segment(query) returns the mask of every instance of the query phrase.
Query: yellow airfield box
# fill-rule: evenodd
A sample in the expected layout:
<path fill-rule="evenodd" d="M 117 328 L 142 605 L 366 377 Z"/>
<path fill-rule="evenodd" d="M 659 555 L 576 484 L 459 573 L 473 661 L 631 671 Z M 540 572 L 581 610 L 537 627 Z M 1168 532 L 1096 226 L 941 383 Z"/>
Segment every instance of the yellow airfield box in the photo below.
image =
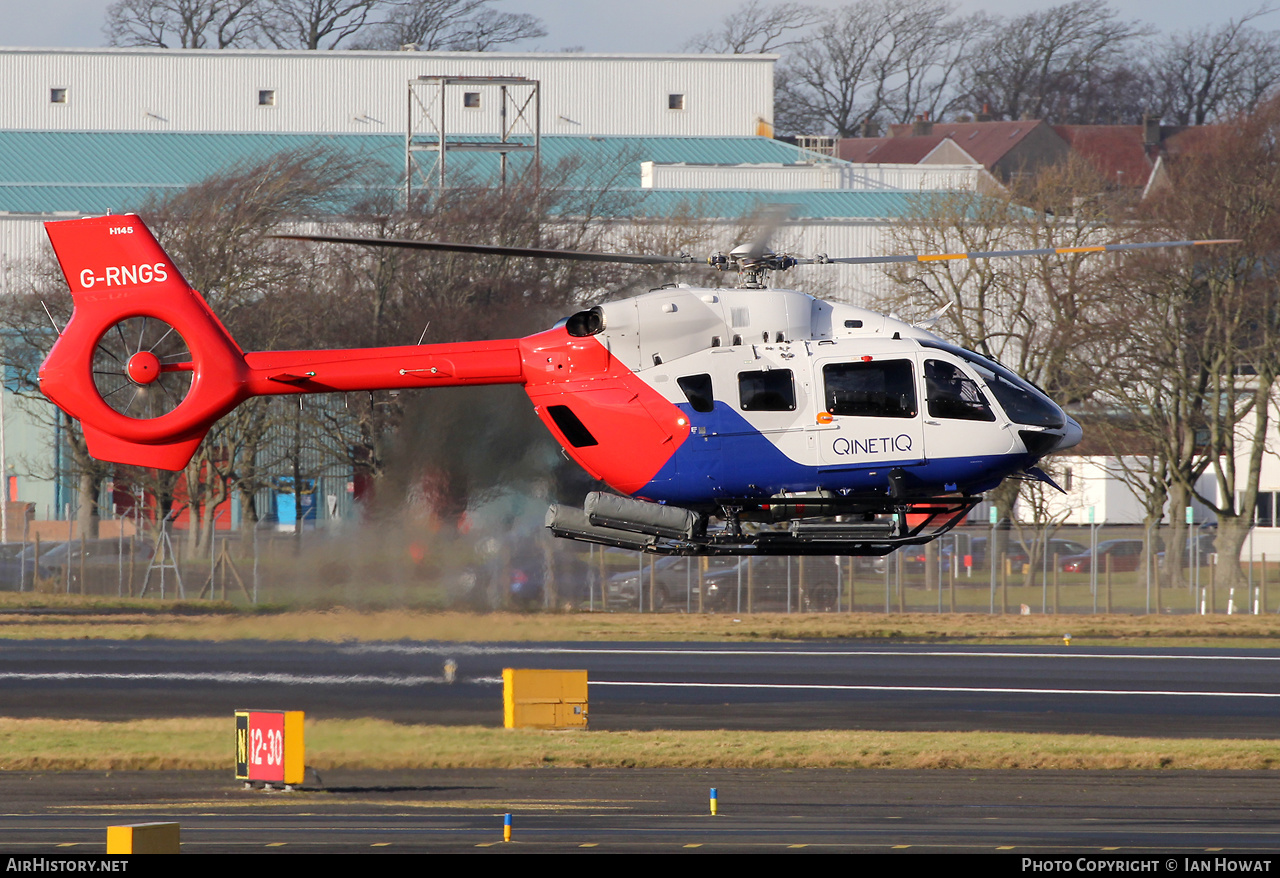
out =
<path fill-rule="evenodd" d="M 236 730 L 236 778 L 245 781 L 294 785 L 303 783 L 305 767 L 304 711 L 239 710 L 235 712 Z"/>
<path fill-rule="evenodd" d="M 106 854 L 111 855 L 142 854 L 176 854 L 180 852 L 180 825 L 174 822 L 108 826 L 107 831 L 107 843 Z"/>
<path fill-rule="evenodd" d="M 504 708 L 504 728 L 583 728 L 587 726 L 587 670 L 541 670 L 508 668 L 503 670 Z"/>

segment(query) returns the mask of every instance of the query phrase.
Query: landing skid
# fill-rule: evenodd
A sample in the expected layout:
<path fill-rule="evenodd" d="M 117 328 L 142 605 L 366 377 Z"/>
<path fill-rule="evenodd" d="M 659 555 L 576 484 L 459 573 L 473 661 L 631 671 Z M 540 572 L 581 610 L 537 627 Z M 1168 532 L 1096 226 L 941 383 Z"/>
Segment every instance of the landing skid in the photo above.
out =
<path fill-rule="evenodd" d="M 585 510 L 552 505 L 545 524 L 557 537 L 662 555 L 693 556 L 768 555 L 883 556 L 902 546 L 925 544 L 952 529 L 983 499 L 979 496 L 926 498 L 870 508 L 864 504 L 857 514 L 870 520 L 851 522 L 831 520 L 794 519 L 784 524 L 742 527 L 738 507 L 727 507 L 722 530 L 707 528 L 707 517 L 688 510 L 608 495 L 589 494 Z"/>

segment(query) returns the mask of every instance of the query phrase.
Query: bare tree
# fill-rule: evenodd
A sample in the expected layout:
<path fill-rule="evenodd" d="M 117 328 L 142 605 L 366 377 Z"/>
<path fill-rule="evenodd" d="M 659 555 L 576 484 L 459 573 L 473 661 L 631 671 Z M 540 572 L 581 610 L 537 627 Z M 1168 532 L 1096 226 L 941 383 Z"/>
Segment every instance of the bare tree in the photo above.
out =
<path fill-rule="evenodd" d="M 915 4 L 899 4 L 895 9 L 896 22 L 892 30 L 892 45 L 886 49 L 884 67 L 893 87 L 888 96 L 889 114 L 898 121 L 905 122 L 920 116 L 929 119 L 941 119 L 952 111 L 961 99 L 956 82 L 978 44 L 989 36 L 994 26 L 993 19 L 982 13 L 956 19 L 951 17 L 954 7 L 942 2 L 923 2 Z"/>
<path fill-rule="evenodd" d="M 456 50 L 461 51 L 490 51 L 495 47 L 547 36 L 540 19 L 528 14 L 506 12 L 492 8 L 492 0 L 393 0 L 384 20 L 373 26 L 356 47 L 361 48 L 391 50 L 412 47 L 420 51 Z"/>
<path fill-rule="evenodd" d="M 779 100 L 774 116 L 781 130 L 805 131 L 832 130 L 839 136 L 851 136 L 863 120 L 873 117 L 885 107 L 888 87 L 884 79 L 880 53 L 890 34 L 891 8 L 887 0 L 863 0 L 838 11 L 832 19 L 820 25 L 801 51 L 796 52 L 779 67 L 776 83 Z"/>
<path fill-rule="evenodd" d="M 334 49 L 372 24 L 370 17 L 381 4 L 381 0 L 261 0 L 255 15 L 258 30 L 266 43 L 279 49 Z"/>
<path fill-rule="evenodd" d="M 1118 61 L 1086 73 L 1064 73 L 1058 80 L 1057 96 L 1050 117 L 1064 124 L 1095 125 L 1110 125 L 1135 124 L 1152 110 L 1153 79 L 1150 68 L 1138 62 Z"/>
<path fill-rule="evenodd" d="M 1239 237 L 1243 243 L 1206 252 L 1144 261 L 1130 296 L 1122 300 L 1129 318 L 1137 323 L 1133 339 L 1162 357 L 1134 382 L 1148 391 L 1127 411 L 1134 424 L 1152 424 L 1148 431 L 1170 462 L 1171 491 L 1176 510 L 1193 494 L 1218 517 L 1217 550 L 1227 560 L 1220 577 L 1231 586 L 1244 583 L 1236 560 L 1256 514 L 1258 486 L 1280 373 L 1280 274 L 1273 255 L 1280 250 L 1280 178 L 1280 100 L 1272 100 L 1252 116 L 1208 133 L 1197 152 L 1170 162 L 1172 184 L 1153 202 L 1151 219 L 1159 229 L 1193 238 Z M 1213 490 L 1201 490 L 1199 474 L 1212 476 Z M 1181 540 L 1169 552 L 1180 554 Z M 1166 437 L 1169 424 L 1179 428 Z"/>
<path fill-rule="evenodd" d="M 1087 407 L 1087 428 L 1116 462 L 1107 475 L 1126 483 L 1143 505 L 1146 531 L 1159 524 L 1170 509 L 1171 546 L 1183 544 L 1186 525 L 1180 510 L 1190 504 L 1193 490 L 1208 461 L 1197 452 L 1204 425 L 1203 405 L 1206 389 L 1201 342 L 1205 341 L 1193 290 L 1186 284 L 1188 254 L 1164 253 L 1146 259 L 1130 257 L 1099 285 L 1109 293 L 1094 319 L 1095 326 L 1107 326 L 1110 331 L 1090 333 L 1078 347 L 1082 363 L 1093 368 L 1100 391 Z M 1183 581 L 1178 552 L 1165 555 L 1166 583 L 1176 586 Z M 1150 230 L 1149 237 L 1165 237 L 1165 232 Z"/>
<path fill-rule="evenodd" d="M 465 33 L 460 35 L 453 45 L 459 50 L 480 52 L 491 51 L 496 47 L 526 40 L 544 37 L 547 33 L 540 20 L 534 16 L 526 13 L 511 13 L 490 9 L 486 9 L 473 19 Z"/>
<path fill-rule="evenodd" d="M 1075 0 L 1049 9 L 1029 13 L 999 24 L 973 54 L 967 77 L 971 109 L 977 110 L 985 105 L 1000 119 L 1047 119 L 1062 123 L 1077 121 L 1068 111 L 1083 83 L 1091 82 L 1116 65 L 1134 40 L 1150 32 L 1140 24 L 1118 20 L 1117 13 L 1103 0 Z"/>
<path fill-rule="evenodd" d="M 767 5 L 757 0 L 748 0 L 727 17 L 717 28 L 695 35 L 685 45 L 686 50 L 702 53 L 733 54 L 759 54 L 775 52 L 801 41 L 803 32 L 819 22 L 822 16 L 819 10 L 797 3 L 786 3 Z"/>
<path fill-rule="evenodd" d="M 220 49 L 255 45 L 256 13 L 260 0 L 119 0 L 108 7 L 103 32 L 110 46 L 146 46 L 162 48 L 200 49 L 206 48 Z"/>
<path fill-rule="evenodd" d="M 897 120 L 908 121 L 917 113 L 940 114 L 950 108 L 953 79 L 979 36 L 987 31 L 988 19 L 978 16 L 951 21 L 954 6 L 940 0 L 863 0 L 842 8 L 794 46 L 776 74 L 778 128 L 791 131 L 832 131 L 839 136 L 852 136 L 863 121 L 884 113 Z"/>
<path fill-rule="evenodd" d="M 1198 125 L 1244 113 L 1250 113 L 1280 85 L 1280 31 L 1262 32 L 1248 25 L 1252 22 L 1277 10 L 1275 6 L 1266 5 L 1219 26 L 1172 35 L 1157 43 L 1148 63 L 1151 80 L 1150 109 L 1158 112 L 1168 121 L 1182 125 Z"/>

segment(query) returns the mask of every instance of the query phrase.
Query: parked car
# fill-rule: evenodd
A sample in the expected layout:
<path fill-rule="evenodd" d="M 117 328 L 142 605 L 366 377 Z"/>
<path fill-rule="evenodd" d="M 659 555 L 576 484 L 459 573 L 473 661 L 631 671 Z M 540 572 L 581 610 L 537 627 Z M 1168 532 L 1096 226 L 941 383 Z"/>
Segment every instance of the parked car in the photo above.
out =
<path fill-rule="evenodd" d="M 653 569 L 653 610 L 659 610 L 672 605 L 684 607 L 690 596 L 690 590 L 687 584 L 691 579 L 696 602 L 697 568 L 700 559 L 677 556 L 663 556 L 654 558 L 644 558 L 642 564 L 635 569 L 614 574 L 607 580 L 606 589 L 610 606 L 616 608 L 649 609 L 650 581 L 650 563 Z"/>
<path fill-rule="evenodd" d="M 713 556 L 706 559 L 701 581 L 705 591 L 703 609 L 735 612 L 739 607 L 739 584 L 741 588 L 741 607 L 745 611 L 750 597 L 753 609 L 816 611 L 834 609 L 836 604 L 835 569 L 830 558 L 811 558 L 806 561 L 806 590 L 801 594 L 799 561 L 778 556 L 764 557 Z M 653 561 L 654 610 L 698 608 L 699 568 L 704 559 L 667 556 Z M 616 574 L 607 581 L 609 607 L 617 609 L 648 609 L 650 578 L 649 564 L 647 558 L 642 569 Z"/>
<path fill-rule="evenodd" d="M 1047 548 L 1047 554 L 1051 559 L 1055 554 L 1062 557 L 1088 553 L 1088 546 L 1073 540 L 1058 538 L 1050 538 Z M 1005 557 L 1017 567 L 1029 562 L 1029 553 L 1027 547 L 1020 541 L 1011 539 L 1008 543 L 1005 552 Z M 986 565 L 986 538 L 974 538 L 973 543 L 975 564 L 980 563 Z"/>
<path fill-rule="evenodd" d="M 39 575 L 43 578 L 53 578 L 61 582 L 69 576 L 66 567 L 70 565 L 69 582 L 77 589 L 82 567 L 89 582 L 108 580 L 115 584 L 119 570 L 128 572 L 131 561 L 138 568 L 144 570 L 154 556 L 154 544 L 146 540 L 120 541 L 113 539 L 98 539 L 42 544 L 39 562 Z M 28 560 L 28 567 L 33 560 L 34 548 L 29 546 L 24 555 Z"/>
<path fill-rule="evenodd" d="M 25 547 L 22 542 L 0 544 L 0 590 L 10 590 L 15 591 L 24 590 L 30 586 L 31 580 L 31 571 L 34 561 L 23 557 Z"/>
<path fill-rule="evenodd" d="M 1057 538 L 1050 538 L 1047 548 L 1047 555 L 1050 560 L 1055 554 L 1060 557 L 1088 553 L 1088 547 L 1072 540 Z M 1031 560 L 1028 548 L 1019 541 L 1010 539 L 1003 555 L 1016 571 Z M 974 537 L 969 542 L 969 550 L 967 554 L 971 555 L 975 567 L 987 567 L 986 553 L 988 537 Z M 907 565 L 904 569 L 917 572 L 923 570 L 925 558 L 924 547 L 912 547 L 904 552 L 904 561 Z M 944 569 L 950 562 L 953 544 L 944 537 L 940 547 Z"/>
<path fill-rule="evenodd" d="M 1110 565 L 1113 572 L 1133 571 L 1138 569 L 1144 549 L 1144 541 L 1139 539 L 1114 539 L 1101 542 L 1097 547 L 1098 570 L 1107 569 L 1107 558 L 1111 559 Z M 1060 558 L 1060 568 L 1062 572 L 1071 573 L 1090 572 L 1092 568 L 1093 555 L 1087 551 Z"/>
<path fill-rule="evenodd" d="M 0 561 L 0 588 L 13 591 L 24 591 L 33 589 L 36 565 L 35 543 L 6 543 L 6 551 Z M 48 564 L 47 557 L 50 552 L 60 550 L 65 553 L 65 542 L 55 541 L 42 541 L 39 559 L 39 576 L 50 577 L 59 571 L 61 567 Z"/>
<path fill-rule="evenodd" d="M 706 591 L 704 607 L 735 612 L 739 607 L 739 594 L 742 609 L 747 610 L 749 591 L 753 609 L 790 610 L 809 612 L 833 610 L 837 603 L 834 566 L 828 557 L 807 558 L 806 585 L 802 593 L 797 560 L 776 556 L 766 557 L 710 558 L 710 569 L 702 576 Z"/>

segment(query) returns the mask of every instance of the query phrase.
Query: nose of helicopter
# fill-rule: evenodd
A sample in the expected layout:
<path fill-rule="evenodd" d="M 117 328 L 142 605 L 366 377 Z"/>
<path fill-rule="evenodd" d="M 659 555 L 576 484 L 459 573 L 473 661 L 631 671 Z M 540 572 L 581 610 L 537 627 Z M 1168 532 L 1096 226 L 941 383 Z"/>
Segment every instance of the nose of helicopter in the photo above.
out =
<path fill-rule="evenodd" d="M 1053 451 L 1061 451 L 1073 447 L 1081 442 L 1083 437 L 1083 431 L 1079 423 L 1068 415 L 1065 415 L 1066 422 L 1062 429 L 1064 434 L 1053 447 Z"/>

